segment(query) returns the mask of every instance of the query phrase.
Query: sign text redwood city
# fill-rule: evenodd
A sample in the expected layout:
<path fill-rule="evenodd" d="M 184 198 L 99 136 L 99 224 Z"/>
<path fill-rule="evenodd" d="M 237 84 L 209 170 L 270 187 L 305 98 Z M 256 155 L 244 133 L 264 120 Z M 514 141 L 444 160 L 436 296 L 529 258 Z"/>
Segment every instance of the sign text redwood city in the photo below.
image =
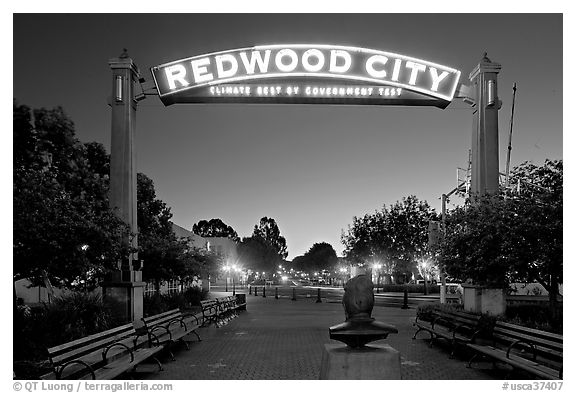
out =
<path fill-rule="evenodd" d="M 449 67 L 423 60 L 392 53 L 363 48 L 327 45 L 267 45 L 219 52 L 187 58 L 151 68 L 161 100 L 167 104 L 178 102 L 202 102 L 201 97 L 214 96 L 212 87 L 220 85 L 261 83 L 266 81 L 272 83 L 288 83 L 296 81 L 318 84 L 327 83 L 328 85 L 343 84 L 348 87 L 368 85 L 389 87 L 409 90 L 429 100 L 444 101 L 436 106 L 444 107 L 451 101 L 459 81 L 460 71 Z"/>

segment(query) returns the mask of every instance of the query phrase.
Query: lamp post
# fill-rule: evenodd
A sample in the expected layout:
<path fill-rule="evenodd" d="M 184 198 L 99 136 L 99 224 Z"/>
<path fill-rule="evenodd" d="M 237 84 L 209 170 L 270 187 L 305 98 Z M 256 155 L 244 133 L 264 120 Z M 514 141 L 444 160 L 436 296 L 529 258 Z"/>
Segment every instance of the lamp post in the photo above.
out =
<path fill-rule="evenodd" d="M 427 275 L 426 271 L 428 264 L 428 262 L 423 260 L 421 265 L 422 267 L 422 273 L 424 280 L 424 295 L 428 295 L 427 279 Z"/>
<path fill-rule="evenodd" d="M 223 268 L 226 272 L 225 287 L 225 291 L 228 292 L 228 280 L 229 276 L 230 266 L 227 265 Z"/>
<path fill-rule="evenodd" d="M 233 296 L 235 296 L 235 277 L 238 271 L 239 272 L 241 270 L 237 265 L 233 265 L 232 268 L 232 274 L 233 292 Z"/>
<path fill-rule="evenodd" d="M 345 268 L 340 268 L 340 272 L 342 277 L 342 285 L 344 288 L 345 284 L 347 275 L 347 269 Z"/>
<path fill-rule="evenodd" d="M 381 264 L 379 263 L 375 263 L 373 266 L 373 267 L 377 272 L 377 293 L 379 293 L 380 276 L 380 272 Z"/>

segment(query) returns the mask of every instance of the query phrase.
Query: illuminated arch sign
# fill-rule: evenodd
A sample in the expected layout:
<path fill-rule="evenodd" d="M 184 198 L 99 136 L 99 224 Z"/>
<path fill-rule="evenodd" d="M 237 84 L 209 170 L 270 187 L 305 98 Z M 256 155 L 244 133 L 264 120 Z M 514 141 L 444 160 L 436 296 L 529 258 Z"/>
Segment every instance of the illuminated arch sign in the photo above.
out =
<path fill-rule="evenodd" d="M 160 98 L 165 105 L 176 103 L 242 102 L 247 103 L 308 103 L 343 104 L 412 105 L 429 105 L 445 108 L 453 99 L 460 77 L 460 71 L 455 69 L 423 60 L 383 51 L 345 46 L 299 45 L 270 45 L 224 51 L 191 57 L 156 66 L 151 69 Z"/>

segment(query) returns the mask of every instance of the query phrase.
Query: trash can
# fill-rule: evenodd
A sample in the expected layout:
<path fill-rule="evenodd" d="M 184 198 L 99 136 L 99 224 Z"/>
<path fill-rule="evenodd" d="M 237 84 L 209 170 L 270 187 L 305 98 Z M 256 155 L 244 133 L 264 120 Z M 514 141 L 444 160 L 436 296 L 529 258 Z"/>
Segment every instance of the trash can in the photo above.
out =
<path fill-rule="evenodd" d="M 240 307 L 239 306 L 238 310 L 246 310 L 246 294 L 236 294 L 236 299 L 237 303 Z"/>

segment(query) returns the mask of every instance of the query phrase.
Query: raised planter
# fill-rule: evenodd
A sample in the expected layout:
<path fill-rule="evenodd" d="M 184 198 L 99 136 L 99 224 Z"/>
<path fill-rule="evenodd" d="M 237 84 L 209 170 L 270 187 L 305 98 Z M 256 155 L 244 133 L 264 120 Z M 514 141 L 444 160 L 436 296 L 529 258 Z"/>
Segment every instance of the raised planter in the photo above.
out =
<path fill-rule="evenodd" d="M 493 315 L 504 315 L 506 308 L 506 294 L 505 289 L 497 288 L 489 288 L 467 284 L 462 284 L 463 290 L 463 296 L 464 310 L 471 312 L 485 313 Z"/>

